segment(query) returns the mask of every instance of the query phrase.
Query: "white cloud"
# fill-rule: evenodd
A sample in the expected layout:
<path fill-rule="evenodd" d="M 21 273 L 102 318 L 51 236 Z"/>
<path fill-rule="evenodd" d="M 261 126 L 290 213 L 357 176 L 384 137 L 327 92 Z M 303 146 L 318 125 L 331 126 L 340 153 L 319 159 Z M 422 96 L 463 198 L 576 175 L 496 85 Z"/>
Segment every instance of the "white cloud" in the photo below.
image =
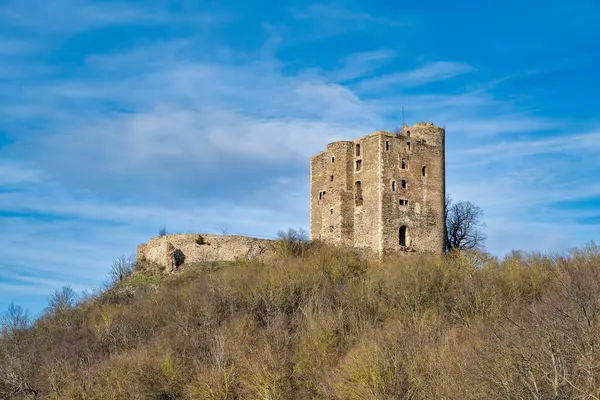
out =
<path fill-rule="evenodd" d="M 38 182 L 42 179 L 43 173 L 39 170 L 25 167 L 25 166 L 15 163 L 10 163 L 6 161 L 0 161 L 0 185 L 5 185 L 26 184 Z"/>
<path fill-rule="evenodd" d="M 0 20 L 4 20 L 5 25 L 14 26 L 31 30 L 53 34 L 71 34 L 96 28 L 122 24 L 148 24 L 183 23 L 204 25 L 216 22 L 231 21 L 233 16 L 225 14 L 215 14 L 200 12 L 181 13 L 177 14 L 169 12 L 167 7 L 161 8 L 159 3 L 154 7 L 149 3 L 145 3 L 143 8 L 136 2 L 109 3 L 86 0 L 54 0 L 50 2 L 42 0 L 7 0 L 0 10 Z"/>
<path fill-rule="evenodd" d="M 326 74 L 326 76 L 335 82 L 351 81 L 352 80 L 363 77 L 372 73 L 383 65 L 397 56 L 395 51 L 383 49 L 356 53 L 348 56 L 343 59 L 342 67 Z"/>
<path fill-rule="evenodd" d="M 483 157 L 487 160 L 494 156 L 511 157 L 519 157 L 546 154 L 581 153 L 593 152 L 596 153 L 600 150 L 600 132 L 591 132 L 589 133 L 562 135 L 556 135 L 548 139 L 544 138 L 532 140 L 520 140 L 516 143 L 515 140 L 502 140 L 491 145 L 467 149 L 456 153 L 457 157 Z M 545 125 L 540 125 L 535 126 L 527 125 L 519 129 L 530 132 L 545 126 Z M 511 132 L 510 128 L 503 131 Z M 549 122 L 546 126 L 550 128 Z"/>
<path fill-rule="evenodd" d="M 294 15 L 317 29 L 300 29 L 266 25 L 273 41 L 258 55 L 223 49 L 202 54 L 194 37 L 151 44 L 112 54 L 90 54 L 81 68 L 41 82 L 55 70 L 26 71 L 31 80 L 18 87 L 0 82 L 0 91 L 11 95 L 1 98 L 0 116 L 14 142 L 1 149 L 0 185 L 12 185 L 14 190 L 0 193 L 0 209 L 15 215 L 0 216 L 0 259 L 7 279 L 15 280 L 20 271 L 28 268 L 41 276 L 21 279 L 29 295 L 35 288 L 47 292 L 53 284 L 74 283 L 86 287 L 105 276 L 113 256 L 135 251 L 135 246 L 153 236 L 162 225 L 175 232 L 219 232 L 225 228 L 231 233 L 270 237 L 280 228 L 308 226 L 308 157 L 324 148 L 331 141 L 349 139 L 400 123 L 400 105 L 406 105 L 408 121 L 432 120 L 447 127 L 448 141 L 449 191 L 458 199 L 471 200 L 485 208 L 490 248 L 497 253 L 512 248 L 554 248 L 567 243 L 573 245 L 593 237 L 595 227 L 561 226 L 550 218 L 594 217 L 593 213 L 547 210 L 549 203 L 595 196 L 600 190 L 594 182 L 569 172 L 574 160 L 550 164 L 537 161 L 545 154 L 564 151 L 586 157 L 586 167 L 596 166 L 589 153 L 597 149 L 598 135 L 593 131 L 570 137 L 566 121 L 543 118 L 519 109 L 512 100 L 498 99 L 492 91 L 497 84 L 480 83 L 470 91 L 417 93 L 418 86 L 438 82 L 475 71 L 474 67 L 462 62 L 439 61 L 378 77 L 372 75 L 398 54 L 382 48 L 346 55 L 337 69 L 291 68 L 272 56 L 277 49 L 380 23 L 390 27 L 399 24 L 364 13 L 353 13 L 325 6 L 312 6 Z M 47 2 L 28 16 L 20 5 L 11 11 L 11 23 L 41 30 L 52 28 L 41 20 L 52 20 L 61 34 L 130 21 L 154 22 L 180 18 L 158 10 L 138 9 L 137 3 L 111 9 L 102 3 L 61 0 L 50 9 Z M 553 129 L 553 139 L 524 140 L 522 134 Z M 64 6 L 78 4 L 68 23 Z M 20 285 L 8 283 L 0 288 L 15 294 Z M 14 43 L 2 41 L 5 52 L 18 50 Z"/>
<path fill-rule="evenodd" d="M 398 27 L 410 25 L 408 21 L 399 20 L 376 16 L 366 12 L 355 11 L 330 5 L 320 4 L 313 4 L 304 9 L 292 8 L 292 16 L 297 20 L 321 20 L 331 24 L 332 22 L 357 23 L 383 24 L 393 27 Z"/>
<path fill-rule="evenodd" d="M 563 254 L 575 247 L 579 247 L 588 242 L 596 235 L 597 227 L 591 226 L 586 227 L 548 222 L 539 222 L 528 220 L 511 219 L 507 224 L 506 217 L 486 218 L 487 225 L 486 229 L 488 248 L 495 254 L 502 256 L 513 250 L 557 254 Z"/>
<path fill-rule="evenodd" d="M 407 87 L 416 86 L 446 80 L 459 75 L 474 71 L 473 67 L 465 63 L 444 61 L 439 61 L 426 64 L 416 69 L 400 72 L 388 74 L 369 79 L 362 80 L 356 85 L 359 90 L 366 91 L 370 91 L 397 86 Z"/>
<path fill-rule="evenodd" d="M 17 39 L 0 39 L 0 56 L 12 56 L 30 52 L 34 50 L 38 47 L 35 43 L 29 40 Z"/>

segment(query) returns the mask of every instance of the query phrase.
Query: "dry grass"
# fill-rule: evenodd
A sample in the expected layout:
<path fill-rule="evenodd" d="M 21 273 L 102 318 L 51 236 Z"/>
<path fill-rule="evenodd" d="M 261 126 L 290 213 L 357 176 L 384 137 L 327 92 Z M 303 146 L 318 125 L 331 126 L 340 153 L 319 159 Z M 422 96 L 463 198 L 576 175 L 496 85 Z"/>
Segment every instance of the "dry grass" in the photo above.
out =
<path fill-rule="evenodd" d="M 514 253 L 500 262 L 481 254 L 465 253 L 440 256 L 388 257 L 381 262 L 368 260 L 347 250 L 322 247 L 303 250 L 298 257 L 282 257 L 263 263 L 244 262 L 215 268 L 189 267 L 173 278 L 161 279 L 155 275 L 134 275 L 103 294 L 41 317 L 30 328 L 5 329 L 0 340 L 0 399 L 33 398 L 35 391 L 40 399 L 356 399 L 598 399 L 600 389 L 600 249 L 593 244 L 564 257 Z"/>

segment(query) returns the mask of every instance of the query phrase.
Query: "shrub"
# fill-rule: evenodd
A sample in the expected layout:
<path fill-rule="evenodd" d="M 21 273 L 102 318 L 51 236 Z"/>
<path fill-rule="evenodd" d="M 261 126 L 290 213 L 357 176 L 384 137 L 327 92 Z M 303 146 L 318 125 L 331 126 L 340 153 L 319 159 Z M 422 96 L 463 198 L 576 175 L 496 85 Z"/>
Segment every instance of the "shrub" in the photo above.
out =
<path fill-rule="evenodd" d="M 291 228 L 286 232 L 281 230 L 277 232 L 278 241 L 276 250 L 279 255 L 283 257 L 301 257 L 305 255 L 309 248 L 310 244 L 307 232 L 301 228 L 297 230 Z"/>
<path fill-rule="evenodd" d="M 109 273 L 109 287 L 114 285 L 132 275 L 134 270 L 134 266 L 136 261 L 133 255 L 128 256 L 122 255 L 114 259 L 113 259 Z"/>
<path fill-rule="evenodd" d="M 50 297 L 48 301 L 48 305 L 45 310 L 45 313 L 50 316 L 62 315 L 73 308 L 77 299 L 77 295 L 73 289 L 69 286 L 64 286 L 59 289 L 54 291 Z"/>
<path fill-rule="evenodd" d="M 600 252 L 594 244 L 561 257 L 513 252 L 500 261 L 479 253 L 389 256 L 373 259 L 349 249 L 311 246 L 299 252 L 290 244 L 290 257 L 225 264 L 217 268 L 190 268 L 172 276 L 141 272 L 121 281 L 102 295 L 77 304 L 72 290 L 62 288 L 51 297 L 47 313 L 32 323 L 18 306 L 4 314 L 0 345 L 0 398 L 12 400 L 37 397 L 41 399 L 268 399 L 387 399 L 575 398 L 599 398 L 600 381 L 600 304 Z M 287 243 L 298 243 L 296 232 L 286 232 Z"/>
<path fill-rule="evenodd" d="M 203 245 L 208 244 L 205 240 L 203 236 L 200 234 L 199 233 L 196 239 L 195 238 L 195 243 L 199 245 Z"/>

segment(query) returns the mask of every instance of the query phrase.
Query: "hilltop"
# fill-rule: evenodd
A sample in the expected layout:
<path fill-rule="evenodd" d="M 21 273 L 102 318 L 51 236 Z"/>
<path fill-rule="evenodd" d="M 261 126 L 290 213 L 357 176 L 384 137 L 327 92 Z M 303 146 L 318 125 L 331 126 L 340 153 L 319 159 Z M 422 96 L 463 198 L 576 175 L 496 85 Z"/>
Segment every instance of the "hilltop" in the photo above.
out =
<path fill-rule="evenodd" d="M 600 248 L 592 244 L 565 256 L 513 253 L 501 261 L 482 253 L 466 252 L 433 256 L 421 255 L 389 256 L 377 261 L 348 249 L 317 246 L 300 249 L 281 246 L 279 252 L 265 259 L 190 264 L 170 275 L 143 269 L 100 293 L 77 302 L 53 302 L 43 316 L 30 326 L 14 313 L 0 340 L 0 398 L 79 399 L 362 399 L 597 398 L 600 394 L 600 303 Z"/>

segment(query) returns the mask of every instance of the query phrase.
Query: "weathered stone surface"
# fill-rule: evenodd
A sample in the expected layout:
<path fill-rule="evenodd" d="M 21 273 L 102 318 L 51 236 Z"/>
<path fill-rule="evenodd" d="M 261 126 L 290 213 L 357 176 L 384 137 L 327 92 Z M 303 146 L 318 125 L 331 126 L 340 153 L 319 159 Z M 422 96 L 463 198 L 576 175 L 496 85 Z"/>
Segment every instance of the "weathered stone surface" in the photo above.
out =
<path fill-rule="evenodd" d="M 198 234 L 174 234 L 153 238 L 148 243 L 138 246 L 137 261 L 149 262 L 164 268 L 167 273 L 176 271 L 186 264 L 202 262 L 223 261 L 232 261 L 240 259 L 262 258 L 272 253 L 275 240 L 238 236 L 201 234 L 205 244 L 198 244 Z"/>
<path fill-rule="evenodd" d="M 428 121 L 410 126 L 404 126 L 400 134 L 379 131 L 352 141 L 341 141 L 328 144 L 327 149 L 311 158 L 310 225 L 311 240 L 318 239 L 331 244 L 371 249 L 379 253 L 403 251 L 442 252 L 444 247 L 445 149 L 445 131 Z"/>

